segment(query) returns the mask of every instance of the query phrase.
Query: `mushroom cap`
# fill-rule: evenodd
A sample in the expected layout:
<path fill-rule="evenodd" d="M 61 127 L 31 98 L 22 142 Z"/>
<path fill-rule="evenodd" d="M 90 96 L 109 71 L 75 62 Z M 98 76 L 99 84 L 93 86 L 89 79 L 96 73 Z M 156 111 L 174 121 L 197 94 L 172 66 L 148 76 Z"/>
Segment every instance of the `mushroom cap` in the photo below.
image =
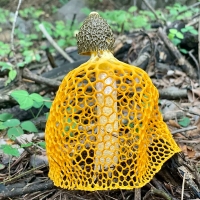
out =
<path fill-rule="evenodd" d="M 94 52 L 107 51 L 113 52 L 114 39 L 112 31 L 110 27 L 106 21 L 96 12 L 91 12 L 89 16 L 86 18 L 81 27 L 79 32 L 76 36 L 77 39 L 78 53 L 82 55 L 90 55 Z"/>

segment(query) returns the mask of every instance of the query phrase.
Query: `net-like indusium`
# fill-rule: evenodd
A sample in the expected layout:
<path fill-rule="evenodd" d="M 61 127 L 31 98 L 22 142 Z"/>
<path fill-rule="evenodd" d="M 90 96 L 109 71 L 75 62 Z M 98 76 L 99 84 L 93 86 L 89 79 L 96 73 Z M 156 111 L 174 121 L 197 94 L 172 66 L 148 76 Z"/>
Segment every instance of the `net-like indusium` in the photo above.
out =
<path fill-rule="evenodd" d="M 126 64 L 115 59 L 111 52 L 114 39 L 108 26 L 99 28 L 94 38 L 90 29 L 94 25 L 98 27 L 106 22 L 96 13 L 92 13 L 85 22 L 81 31 L 77 37 L 79 52 L 83 54 L 91 54 L 90 60 L 67 74 L 60 86 L 55 99 L 52 105 L 46 127 L 45 134 L 47 154 L 49 162 L 49 177 L 53 180 L 55 185 L 64 188 L 75 190 L 87 190 L 130 189 L 142 187 L 152 179 L 155 173 L 159 171 L 165 161 L 180 150 L 164 122 L 158 107 L 158 92 L 146 72 L 139 68 Z M 96 45 L 90 45 L 90 41 L 87 36 L 87 28 L 89 37 L 97 42 L 91 43 Z M 107 31 L 98 43 L 100 35 L 104 29 Z"/>

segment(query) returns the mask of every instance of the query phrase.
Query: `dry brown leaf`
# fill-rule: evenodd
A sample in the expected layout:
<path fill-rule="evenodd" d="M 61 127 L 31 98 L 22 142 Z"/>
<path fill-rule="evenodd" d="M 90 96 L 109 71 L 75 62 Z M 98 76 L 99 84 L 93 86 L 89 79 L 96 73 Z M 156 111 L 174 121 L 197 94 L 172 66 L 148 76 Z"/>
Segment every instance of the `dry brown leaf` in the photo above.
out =
<path fill-rule="evenodd" d="M 174 84 L 176 86 L 178 86 L 182 85 L 183 81 L 184 81 L 184 77 L 182 76 L 180 77 L 175 79 Z"/>
<path fill-rule="evenodd" d="M 195 154 L 195 152 L 191 147 L 187 146 L 187 154 L 189 158 L 194 158 Z"/>
<path fill-rule="evenodd" d="M 200 109 L 198 107 L 194 106 L 189 108 L 189 112 L 193 114 L 200 115 Z"/>
<path fill-rule="evenodd" d="M 179 128 L 181 128 L 181 126 L 174 120 L 169 120 L 169 124 L 174 127 Z"/>
<path fill-rule="evenodd" d="M 185 155 L 187 155 L 187 145 L 183 144 L 179 144 L 179 146 L 184 154 Z"/>
<path fill-rule="evenodd" d="M 196 101 L 196 99 L 194 95 L 191 90 L 188 90 L 187 93 L 188 98 L 189 102 L 194 103 L 192 102 Z"/>
<path fill-rule="evenodd" d="M 198 96 L 199 98 L 200 96 L 200 87 L 198 88 L 192 89 L 192 92 Z"/>

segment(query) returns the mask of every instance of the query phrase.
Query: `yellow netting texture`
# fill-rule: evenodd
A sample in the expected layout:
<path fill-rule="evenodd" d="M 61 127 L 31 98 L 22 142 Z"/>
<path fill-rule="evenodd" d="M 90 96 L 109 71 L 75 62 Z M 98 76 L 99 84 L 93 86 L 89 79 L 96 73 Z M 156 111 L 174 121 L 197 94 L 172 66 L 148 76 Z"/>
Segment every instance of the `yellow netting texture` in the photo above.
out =
<path fill-rule="evenodd" d="M 142 69 L 117 61 L 112 61 L 100 59 L 95 62 L 89 61 L 69 73 L 64 79 L 60 86 L 52 106 L 46 127 L 46 138 L 47 153 L 50 167 L 49 176 L 54 182 L 55 185 L 63 188 L 72 189 L 93 191 L 94 190 L 121 189 L 130 189 L 142 187 L 152 179 L 156 172 L 158 172 L 165 161 L 170 158 L 173 154 L 180 151 L 166 125 L 163 121 L 158 106 L 158 92 L 148 76 Z"/>

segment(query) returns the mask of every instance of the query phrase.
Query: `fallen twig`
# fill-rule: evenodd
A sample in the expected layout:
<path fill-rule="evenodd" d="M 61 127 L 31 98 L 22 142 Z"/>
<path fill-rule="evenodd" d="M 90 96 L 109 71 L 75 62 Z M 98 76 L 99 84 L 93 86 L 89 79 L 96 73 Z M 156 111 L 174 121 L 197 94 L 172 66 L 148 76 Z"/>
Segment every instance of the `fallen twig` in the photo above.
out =
<path fill-rule="evenodd" d="M 30 171 L 28 171 L 21 173 L 14 177 L 12 177 L 3 181 L 4 182 L 0 182 L 0 184 L 5 184 L 6 182 L 6 184 L 10 183 L 10 182 L 25 176 L 26 175 L 33 173 L 35 170 L 41 169 L 47 166 L 44 164 L 40 166 L 39 166 L 29 170 Z M 0 193 L 1 195 L 1 191 Z"/>
<path fill-rule="evenodd" d="M 170 133 L 174 134 L 187 131 L 195 129 L 197 129 L 197 126 L 190 126 L 192 127 L 183 128 L 173 131 Z"/>
<path fill-rule="evenodd" d="M 195 64 L 198 71 L 199 84 L 200 86 L 200 61 L 198 64 L 198 62 L 194 55 L 193 56 L 194 49 L 193 49 L 187 53 L 189 54 L 189 55 L 193 60 Z"/>
<path fill-rule="evenodd" d="M 185 181 L 186 176 L 185 173 L 184 173 L 182 185 L 181 196 L 181 200 L 183 200 L 184 195 L 184 191 Z"/>
<path fill-rule="evenodd" d="M 58 81 L 57 80 L 45 78 L 41 76 L 39 76 L 33 73 L 29 70 L 26 67 L 23 71 L 22 77 L 23 76 L 25 78 L 32 80 L 38 83 L 44 84 L 54 87 L 60 87 L 58 86 L 62 83 Z"/>
<path fill-rule="evenodd" d="M 48 40 L 60 54 L 65 58 L 71 63 L 75 62 L 74 61 L 68 54 L 61 49 L 53 39 L 48 33 L 45 28 L 43 24 L 40 24 L 39 27 L 40 29 Z"/>
<path fill-rule="evenodd" d="M 14 50 L 14 32 L 17 18 L 20 6 L 21 6 L 22 0 L 19 0 L 16 12 L 15 13 L 13 23 L 11 35 L 11 48 L 13 52 Z"/>

